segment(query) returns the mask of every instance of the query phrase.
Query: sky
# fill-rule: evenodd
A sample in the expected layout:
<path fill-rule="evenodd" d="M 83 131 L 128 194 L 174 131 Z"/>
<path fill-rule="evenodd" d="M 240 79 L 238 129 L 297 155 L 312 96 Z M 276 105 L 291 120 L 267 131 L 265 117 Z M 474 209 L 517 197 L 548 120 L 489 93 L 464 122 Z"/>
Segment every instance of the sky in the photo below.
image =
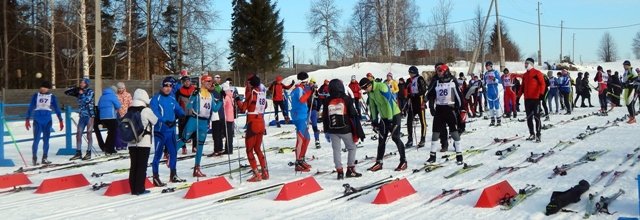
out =
<path fill-rule="evenodd" d="M 640 0 L 541 0 L 541 25 L 550 26 L 541 28 L 542 42 L 542 61 L 557 62 L 561 53 L 560 49 L 561 33 L 559 26 L 564 20 L 562 55 L 569 55 L 575 52 L 575 61 L 579 63 L 598 62 L 597 50 L 603 35 L 607 31 L 611 33 L 617 47 L 619 60 L 634 59 L 631 48 L 632 40 L 640 28 L 637 10 L 640 6 Z M 306 17 L 312 1 L 308 0 L 281 0 L 276 2 L 281 17 L 284 21 L 284 36 L 286 43 L 284 62 L 288 62 L 292 55 L 292 46 L 295 45 L 296 55 L 296 63 L 308 63 L 314 60 L 320 60 L 322 64 L 326 59 L 326 51 L 318 48 L 317 39 L 313 39 L 309 33 L 294 33 L 308 31 Z M 506 16 L 502 20 L 506 25 L 510 37 L 519 46 L 523 59 L 536 54 L 538 49 L 537 1 L 531 0 L 498 0 L 498 7 L 500 16 Z M 230 38 L 231 16 L 231 1 L 225 0 L 215 0 L 212 7 L 217 13 L 220 18 L 212 25 L 212 29 L 207 35 L 209 39 L 216 42 L 219 48 L 228 50 L 228 42 Z M 454 6 L 450 20 L 451 22 L 472 19 L 477 5 L 482 8 L 485 16 L 491 0 L 451 0 Z M 340 26 L 346 26 L 350 19 L 356 0 L 335 0 L 337 7 L 341 10 L 340 21 Z M 420 15 L 419 19 L 421 23 L 427 23 L 431 16 L 431 11 L 437 4 L 438 0 L 415 0 Z M 471 21 L 450 24 L 460 36 L 464 36 L 465 28 Z M 495 24 L 495 10 L 493 10 L 489 25 Z M 228 61 L 224 59 L 221 63 L 224 70 L 229 68 Z M 609 27 L 630 26 L 621 28 L 611 28 Z M 572 38 L 575 33 L 575 46 Z M 534 23 L 529 24 L 520 21 Z"/>

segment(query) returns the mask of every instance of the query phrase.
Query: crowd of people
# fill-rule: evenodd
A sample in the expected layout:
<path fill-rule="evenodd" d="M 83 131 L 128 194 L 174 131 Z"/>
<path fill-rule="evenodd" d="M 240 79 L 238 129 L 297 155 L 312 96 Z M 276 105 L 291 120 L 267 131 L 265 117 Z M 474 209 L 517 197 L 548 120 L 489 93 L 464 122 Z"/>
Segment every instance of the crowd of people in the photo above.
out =
<path fill-rule="evenodd" d="M 128 148 L 131 159 L 130 179 L 132 194 L 144 194 L 144 180 L 151 146 L 155 153 L 152 160 L 153 184 L 164 187 L 159 175 L 159 164 L 164 154 L 170 171 L 169 182 L 185 182 L 177 175 L 176 166 L 178 153 L 188 154 L 187 143 L 192 143 L 191 152 L 195 154 L 193 177 L 206 177 L 200 168 L 206 137 L 211 129 L 214 148 L 210 156 L 232 155 L 235 123 L 239 113 L 246 114 L 245 144 L 247 157 L 253 176 L 247 180 L 253 182 L 270 179 L 262 141 L 266 131 L 265 117 L 269 92 L 275 112 L 275 125 L 281 128 L 280 113 L 284 118 L 284 125 L 293 124 L 296 138 L 294 172 L 309 172 L 312 167 L 307 161 L 306 153 L 310 140 L 309 123 L 313 129 L 316 148 L 320 148 L 320 134 L 332 145 L 334 166 L 338 179 L 362 176 L 355 169 L 356 144 L 366 138 L 361 120 L 370 122 L 378 143 L 375 162 L 368 170 L 374 172 L 383 169 L 386 146 L 390 138 L 396 146 L 399 162 L 394 171 L 406 170 L 408 166 L 404 148 L 414 147 L 413 140 L 418 138 L 414 124 L 420 124 L 418 147 L 426 146 L 427 122 L 427 109 L 432 117 L 431 147 L 427 162 L 436 163 L 436 151 L 447 152 L 451 136 L 457 164 L 463 164 L 461 135 L 465 132 L 467 118 L 482 117 L 490 121 L 489 126 L 501 126 L 503 120 L 514 120 L 520 111 L 520 100 L 524 100 L 524 110 L 530 135 L 527 140 L 540 142 L 542 121 L 563 110 L 568 116 L 576 107 L 594 107 L 591 102 L 591 91 L 597 91 L 601 115 L 605 115 L 624 100 L 629 114 L 629 123 L 635 123 L 635 104 L 638 94 L 640 68 L 633 69 L 628 61 L 623 62 L 624 71 L 621 76 L 599 66 L 593 80 L 597 86 L 592 86 L 588 72 L 578 74 L 574 81 L 565 68 L 555 74 L 551 70 L 544 74 L 534 67 L 534 60 L 530 57 L 524 61 L 525 73 L 512 73 L 507 69 L 495 70 L 491 61 L 485 62 L 485 72 L 480 74 L 456 74 L 444 63 L 436 63 L 433 75 L 412 65 L 407 71 L 409 78 L 395 80 L 393 73 L 388 73 L 385 79 L 376 79 L 370 72 L 360 79 L 355 75 L 346 83 L 338 79 L 327 79 L 320 86 L 305 72 L 298 73 L 295 80 L 286 85 L 280 75 L 266 87 L 257 75 L 250 75 L 245 83 L 244 97 L 240 96 L 231 78 L 221 81 L 221 76 L 199 75 L 196 86 L 186 71 L 181 71 L 179 80 L 169 77 L 163 79 L 160 90 L 150 98 L 145 90 L 137 89 L 132 97 L 122 82 L 104 89 L 96 106 L 89 79 L 83 79 L 78 86 L 66 90 L 65 94 L 77 98 L 79 117 L 76 136 L 76 153 L 70 160 L 88 160 L 92 158 L 93 142 L 91 134 L 95 132 L 100 149 L 109 156 Z M 57 114 L 61 131 L 64 127 L 56 97 L 50 92 L 51 84 L 45 81 L 32 97 L 25 126 L 34 131 L 33 164 L 37 164 L 37 148 L 42 135 L 44 144 L 41 164 L 51 164 L 47 157 L 52 111 Z M 121 139 L 129 131 L 121 129 L 124 119 L 139 121 L 143 129 L 136 134 L 135 141 Z M 343 145 L 348 153 L 346 167 L 340 162 Z M 406 142 L 402 140 L 402 118 L 406 118 Z M 86 131 L 87 152 L 82 156 L 83 131 Z M 107 129 L 107 137 L 103 142 L 98 123 Z"/>

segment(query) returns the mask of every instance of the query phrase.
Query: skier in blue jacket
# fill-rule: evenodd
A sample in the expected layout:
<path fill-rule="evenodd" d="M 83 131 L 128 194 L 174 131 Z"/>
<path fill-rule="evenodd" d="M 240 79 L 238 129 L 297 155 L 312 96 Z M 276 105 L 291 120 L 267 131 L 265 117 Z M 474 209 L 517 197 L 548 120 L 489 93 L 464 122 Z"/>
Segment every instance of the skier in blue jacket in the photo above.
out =
<path fill-rule="evenodd" d="M 169 182 L 182 182 L 186 181 L 177 176 L 176 171 L 177 148 L 176 147 L 176 120 L 179 116 L 184 118 L 185 114 L 175 98 L 171 94 L 175 81 L 172 77 L 167 77 L 162 82 L 160 92 L 155 95 L 151 100 L 150 107 L 154 113 L 158 117 L 158 121 L 154 127 L 154 156 L 152 164 L 153 178 L 153 182 L 155 186 L 165 186 L 165 184 L 160 181 L 159 174 L 159 162 L 162 156 L 163 149 L 166 148 L 169 155 L 168 163 L 170 170 Z"/>
<path fill-rule="evenodd" d="M 103 93 L 99 100 L 98 105 L 99 119 L 103 125 L 107 128 L 108 132 L 105 142 L 104 150 L 106 154 L 115 154 L 116 152 L 115 148 L 116 140 L 116 130 L 118 126 L 118 121 L 117 121 L 119 117 L 117 111 L 121 108 L 121 104 L 115 94 L 115 91 L 111 88 L 107 88 L 103 90 Z"/>
<path fill-rule="evenodd" d="M 187 104 L 188 118 L 182 135 L 177 143 L 176 149 L 182 148 L 195 131 L 198 140 L 193 177 L 203 177 L 207 176 L 200 171 L 200 164 L 203 148 L 206 138 L 209 126 L 209 122 L 213 114 L 216 114 L 222 105 L 222 99 L 215 98 L 209 90 L 213 90 L 213 81 L 211 76 L 206 75 L 201 78 L 201 83 L 203 87 L 198 89 L 191 95 L 189 103 Z"/>
<path fill-rule="evenodd" d="M 34 166 L 37 165 L 37 152 L 40 139 L 42 134 L 43 144 L 43 154 L 41 162 L 43 164 L 51 164 L 51 162 L 47 160 L 48 156 L 49 142 L 50 132 L 51 134 L 52 121 L 51 112 L 54 110 L 58 118 L 60 130 L 64 128 L 60 109 L 58 105 L 56 96 L 49 92 L 52 86 L 50 82 L 46 81 L 41 84 L 38 92 L 33 95 L 27 113 L 25 126 L 28 131 L 31 127 L 30 120 L 33 115 L 33 131 L 34 137 L 32 147 L 32 161 Z"/>
<path fill-rule="evenodd" d="M 309 118 L 309 108 L 308 103 L 309 99 L 313 99 L 312 95 L 315 89 L 308 84 L 309 78 L 308 74 L 305 72 L 301 72 L 297 74 L 297 78 L 300 82 L 291 93 L 291 110 L 292 120 L 296 128 L 296 156 L 295 171 L 308 172 L 310 171 L 311 165 L 305 162 L 305 157 L 309 142 L 310 142 L 310 135 L 308 130 Z"/>
<path fill-rule="evenodd" d="M 501 84 L 501 79 L 499 71 L 493 69 L 493 64 L 491 61 L 487 61 L 485 64 L 486 71 L 483 78 L 486 90 L 487 100 L 489 112 L 489 116 L 491 120 L 490 126 L 501 126 L 500 100 L 499 89 L 499 84 Z"/>
<path fill-rule="evenodd" d="M 80 82 L 79 86 L 70 88 L 65 91 L 66 95 L 77 97 L 79 115 L 79 119 L 77 125 L 76 140 L 77 146 L 76 154 L 69 160 L 74 160 L 79 159 L 86 160 L 91 159 L 92 140 L 93 126 L 94 120 L 96 115 L 94 109 L 94 91 L 89 87 L 90 81 L 88 78 L 83 78 Z M 81 154 L 82 146 L 82 139 L 83 131 L 86 127 L 87 150 L 85 155 L 83 158 Z"/>

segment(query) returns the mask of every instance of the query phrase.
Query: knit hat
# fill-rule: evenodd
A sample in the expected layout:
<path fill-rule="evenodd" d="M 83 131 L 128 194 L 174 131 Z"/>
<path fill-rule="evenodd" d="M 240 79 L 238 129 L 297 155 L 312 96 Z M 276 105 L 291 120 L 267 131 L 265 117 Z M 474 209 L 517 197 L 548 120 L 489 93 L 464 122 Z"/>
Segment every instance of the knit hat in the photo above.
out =
<path fill-rule="evenodd" d="M 41 87 L 48 88 L 46 89 L 51 89 L 52 87 L 52 83 L 49 81 L 43 81 L 40 86 Z"/>
<path fill-rule="evenodd" d="M 90 83 L 90 79 L 88 78 L 83 78 L 83 82 L 88 85 L 85 87 L 89 87 Z"/>
<path fill-rule="evenodd" d="M 419 72 L 417 67 L 413 66 L 411 66 L 408 71 L 410 74 L 416 74 L 417 76 L 418 72 Z"/>
<path fill-rule="evenodd" d="M 180 76 L 187 76 L 188 75 L 188 71 L 183 69 L 183 70 L 180 71 Z"/>
<path fill-rule="evenodd" d="M 389 74 L 388 72 L 386 76 L 388 77 L 392 77 L 393 79 L 393 75 L 390 71 Z"/>
<path fill-rule="evenodd" d="M 599 71 L 603 70 L 603 67 L 602 66 L 598 66 L 597 69 Z"/>
<path fill-rule="evenodd" d="M 369 79 L 365 77 L 366 78 L 362 78 L 359 82 L 359 85 L 361 89 L 366 89 L 366 87 L 367 87 L 373 83 Z"/>
<path fill-rule="evenodd" d="M 304 72 L 301 72 L 297 74 L 297 79 L 301 81 L 306 82 L 308 81 L 309 77 L 308 73 Z"/>
<path fill-rule="evenodd" d="M 508 68 L 504 68 L 503 71 L 503 73 L 508 73 L 509 71 L 509 69 Z"/>
<path fill-rule="evenodd" d="M 629 60 L 625 60 L 623 63 L 623 65 L 627 65 L 630 66 L 631 65 Z"/>
<path fill-rule="evenodd" d="M 125 89 L 125 84 L 122 82 L 118 82 L 116 85 L 117 89 Z"/>
<path fill-rule="evenodd" d="M 493 66 L 493 65 L 492 61 L 487 61 L 485 64 L 485 66 Z"/>
<path fill-rule="evenodd" d="M 256 75 L 254 75 L 248 79 L 249 83 L 252 87 L 259 87 L 260 85 L 260 78 Z"/>
<path fill-rule="evenodd" d="M 356 80 L 356 75 L 352 75 L 351 78 L 351 80 Z"/>
<path fill-rule="evenodd" d="M 184 76 L 180 78 L 180 81 L 185 82 L 190 80 L 191 79 L 187 76 Z"/>
<path fill-rule="evenodd" d="M 172 77 L 167 77 L 163 79 L 161 86 L 164 87 L 173 87 L 175 84 L 175 79 Z"/>
<path fill-rule="evenodd" d="M 533 58 L 527 58 L 525 62 L 530 62 L 532 64 L 536 63 L 535 62 Z"/>
<path fill-rule="evenodd" d="M 369 73 L 366 74 L 366 77 L 370 77 L 374 78 L 373 74 L 369 72 Z"/>
<path fill-rule="evenodd" d="M 464 77 L 464 73 L 462 72 L 460 72 L 459 75 L 459 77 Z"/>

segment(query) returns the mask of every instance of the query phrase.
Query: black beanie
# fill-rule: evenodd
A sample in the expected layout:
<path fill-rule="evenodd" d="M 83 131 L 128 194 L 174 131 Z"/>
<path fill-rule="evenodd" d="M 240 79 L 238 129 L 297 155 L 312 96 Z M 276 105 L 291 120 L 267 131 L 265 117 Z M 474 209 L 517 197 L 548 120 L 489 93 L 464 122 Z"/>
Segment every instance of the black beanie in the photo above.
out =
<path fill-rule="evenodd" d="M 256 75 L 253 76 L 248 79 L 249 83 L 252 87 L 258 87 L 260 84 L 260 78 Z"/>
<path fill-rule="evenodd" d="M 297 74 L 297 79 L 303 81 L 308 79 L 309 77 L 308 73 L 304 72 L 301 72 Z"/>
<path fill-rule="evenodd" d="M 369 80 L 369 79 L 365 77 L 366 78 L 362 78 L 359 82 L 359 84 L 360 88 L 364 89 L 366 87 L 371 84 L 371 80 Z"/>
<path fill-rule="evenodd" d="M 533 65 L 535 62 L 533 58 L 528 58 L 527 57 L 526 62 L 531 62 Z"/>
<path fill-rule="evenodd" d="M 40 86 L 41 87 L 48 88 L 46 89 L 51 89 L 52 87 L 52 83 L 48 81 L 43 81 Z"/>

